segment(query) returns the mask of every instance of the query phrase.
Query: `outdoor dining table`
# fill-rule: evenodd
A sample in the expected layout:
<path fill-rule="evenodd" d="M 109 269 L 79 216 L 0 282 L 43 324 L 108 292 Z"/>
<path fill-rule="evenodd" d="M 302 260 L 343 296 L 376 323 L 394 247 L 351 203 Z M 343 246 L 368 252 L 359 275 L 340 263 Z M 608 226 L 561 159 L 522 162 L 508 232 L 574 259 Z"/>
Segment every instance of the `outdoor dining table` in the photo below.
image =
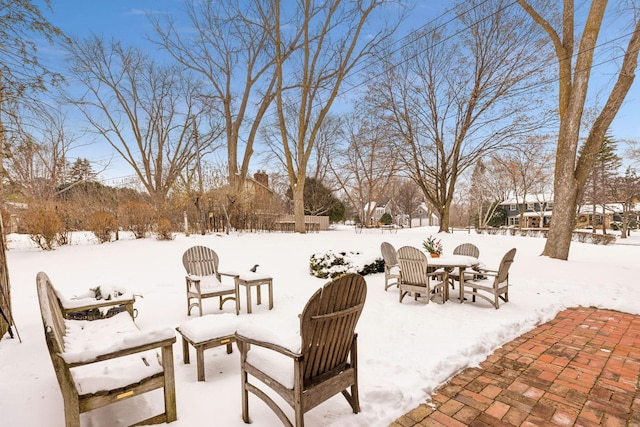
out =
<path fill-rule="evenodd" d="M 435 268 L 442 268 L 443 274 L 443 282 L 444 286 L 443 293 L 443 303 L 449 299 L 449 275 L 454 268 L 458 268 L 460 280 L 464 281 L 464 272 L 466 268 L 479 266 L 480 262 L 479 259 L 470 256 L 460 255 L 452 255 L 454 254 L 437 257 L 438 258 L 429 258 L 428 265 Z"/>

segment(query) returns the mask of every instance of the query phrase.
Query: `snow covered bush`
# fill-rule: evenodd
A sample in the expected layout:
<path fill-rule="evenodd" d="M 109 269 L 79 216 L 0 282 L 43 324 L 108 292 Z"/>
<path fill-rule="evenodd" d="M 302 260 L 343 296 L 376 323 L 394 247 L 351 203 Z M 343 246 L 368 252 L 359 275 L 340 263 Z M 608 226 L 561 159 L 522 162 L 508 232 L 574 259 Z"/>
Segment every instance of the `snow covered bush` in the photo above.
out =
<path fill-rule="evenodd" d="M 384 271 L 384 262 L 382 258 L 370 259 L 366 259 L 358 252 L 349 251 L 335 252 L 330 250 L 323 253 L 316 253 L 310 256 L 310 274 L 316 277 L 323 278 L 334 278 L 343 274 L 350 273 L 357 273 L 364 275 L 376 273 Z"/>

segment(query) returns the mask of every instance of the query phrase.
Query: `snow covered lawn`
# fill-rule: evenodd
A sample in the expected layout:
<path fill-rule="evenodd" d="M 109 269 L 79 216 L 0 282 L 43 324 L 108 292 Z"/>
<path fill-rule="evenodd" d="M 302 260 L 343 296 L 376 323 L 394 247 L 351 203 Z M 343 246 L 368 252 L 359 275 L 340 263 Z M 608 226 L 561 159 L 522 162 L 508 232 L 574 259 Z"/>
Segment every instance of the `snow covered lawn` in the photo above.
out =
<path fill-rule="evenodd" d="M 259 263 L 258 271 L 268 272 L 274 279 L 274 309 L 270 311 L 264 297 L 262 305 L 253 304 L 253 314 L 247 314 L 243 292 L 239 324 L 253 323 L 281 342 L 292 342 L 298 329 L 298 316 L 311 294 L 326 281 L 309 275 L 309 261 L 311 254 L 329 251 L 357 251 L 366 262 L 380 256 L 380 243 L 387 240 L 395 246 L 410 245 L 422 248 L 422 241 L 438 231 L 430 227 L 399 230 L 397 234 L 386 234 L 368 229 L 359 234 L 349 227 L 303 235 L 280 233 L 247 233 L 227 235 L 177 235 L 174 241 L 139 240 L 127 239 L 100 245 L 84 234 L 73 235 L 72 244 L 47 253 L 35 248 L 25 236 L 9 235 L 8 261 L 12 287 L 13 311 L 22 343 L 5 335 L 0 342 L 0 413 L 2 426 L 62 426 L 64 420 L 62 399 L 45 344 L 34 281 L 38 271 L 46 271 L 56 288 L 70 298 L 83 294 L 99 285 L 125 288 L 136 294 L 137 324 L 142 330 L 177 326 L 187 321 L 184 272 L 181 262 L 182 253 L 192 245 L 208 245 L 219 253 L 221 270 L 244 271 Z M 471 242 L 480 247 L 480 259 L 487 267 L 496 267 L 503 254 L 512 247 L 518 248 L 511 271 L 510 301 L 496 310 L 484 302 L 458 304 L 457 289 L 445 305 L 405 298 L 400 305 L 395 287 L 385 292 L 383 273 L 365 276 L 368 286 L 367 302 L 357 328 L 361 414 L 354 415 L 340 394 L 306 414 L 307 426 L 385 426 L 426 399 L 433 390 L 466 366 L 475 366 L 497 347 L 550 318 L 563 308 L 580 305 L 600 307 L 634 313 L 640 313 L 640 288 L 636 275 L 640 239 L 634 236 L 621 244 L 602 246 L 573 242 L 569 262 L 540 257 L 545 240 L 538 238 L 480 235 L 457 231 L 452 234 L 438 234 L 448 255 L 458 243 Z M 178 419 L 172 426 L 216 425 L 229 427 L 242 426 L 238 350 L 226 355 L 225 345 L 205 351 L 206 382 L 197 382 L 195 363 L 183 365 L 180 338 L 174 348 Z M 161 391 L 153 392 L 83 415 L 83 426 L 123 426 L 145 417 L 161 404 Z M 250 414 L 255 427 L 280 425 L 278 419 L 260 400 L 250 396 Z M 220 313 L 214 299 L 204 301 L 204 314 Z M 227 302 L 222 313 L 234 312 L 234 305 Z"/>

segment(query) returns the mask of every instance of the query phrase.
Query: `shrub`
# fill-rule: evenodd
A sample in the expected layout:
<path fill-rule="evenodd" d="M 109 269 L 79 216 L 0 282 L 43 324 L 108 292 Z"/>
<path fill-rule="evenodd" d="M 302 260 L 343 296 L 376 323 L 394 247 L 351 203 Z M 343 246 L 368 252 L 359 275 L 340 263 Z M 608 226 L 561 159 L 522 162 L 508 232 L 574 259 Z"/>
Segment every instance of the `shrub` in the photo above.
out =
<path fill-rule="evenodd" d="M 342 252 L 336 253 L 332 251 L 324 253 L 319 253 L 313 254 L 310 258 L 310 274 L 316 277 L 323 278 L 334 278 L 347 273 L 357 273 L 364 275 L 376 273 L 384 271 L 384 260 L 381 258 L 377 258 L 371 262 L 363 264 L 361 254 L 357 252 Z"/>
<path fill-rule="evenodd" d="M 154 208 L 147 204 L 136 202 L 127 202 L 119 207 L 119 214 L 121 223 L 126 230 L 133 232 L 136 238 L 144 238 L 146 233 L 151 227 L 155 213 Z"/>
<path fill-rule="evenodd" d="M 381 217 L 379 221 L 381 223 L 385 225 L 387 225 L 391 224 L 393 220 L 391 216 L 388 212 L 385 212 Z"/>
<path fill-rule="evenodd" d="M 166 218 L 162 218 L 158 220 L 156 231 L 156 240 L 173 240 L 173 235 L 171 222 Z"/>
<path fill-rule="evenodd" d="M 45 206 L 37 206 L 39 207 L 30 208 L 25 215 L 24 222 L 26 233 L 30 235 L 31 240 L 35 242 L 42 250 L 53 250 L 56 244 L 64 240 L 62 237 L 64 233 L 64 224 L 53 207 Z"/>
<path fill-rule="evenodd" d="M 110 242 L 112 235 L 116 230 L 117 225 L 115 216 L 108 212 L 100 211 L 102 212 L 95 212 L 87 218 L 86 223 L 87 230 L 93 233 L 100 243 Z"/>
<path fill-rule="evenodd" d="M 377 273 L 384 272 L 384 265 L 385 267 L 384 259 L 380 258 L 378 258 L 372 263 L 367 264 L 362 267 L 362 268 L 358 273 L 364 276 L 365 275 L 373 274 Z"/>

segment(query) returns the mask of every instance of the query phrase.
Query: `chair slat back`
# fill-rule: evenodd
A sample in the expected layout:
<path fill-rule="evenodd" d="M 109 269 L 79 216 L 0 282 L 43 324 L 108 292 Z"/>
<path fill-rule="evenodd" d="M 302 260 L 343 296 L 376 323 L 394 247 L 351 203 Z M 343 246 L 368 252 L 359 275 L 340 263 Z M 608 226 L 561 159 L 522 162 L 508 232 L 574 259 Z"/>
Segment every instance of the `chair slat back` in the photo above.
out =
<path fill-rule="evenodd" d="M 65 349 L 64 344 L 64 337 L 66 333 L 65 323 L 61 305 L 55 290 L 47 274 L 43 272 L 39 272 L 36 277 L 37 291 L 46 340 L 50 354 L 64 353 Z"/>
<path fill-rule="evenodd" d="M 469 243 L 464 243 L 459 245 L 454 249 L 453 254 L 460 255 L 470 256 L 475 258 L 479 258 L 479 251 L 478 247 L 473 244 Z"/>
<path fill-rule="evenodd" d="M 513 248 L 507 252 L 503 257 L 498 268 L 498 272 L 495 279 L 494 283 L 494 287 L 498 288 L 497 287 L 508 279 L 508 275 L 510 267 L 513 262 L 516 252 L 516 248 Z"/>
<path fill-rule="evenodd" d="M 182 260 L 184 267 L 188 274 L 192 275 L 205 276 L 218 275 L 219 258 L 215 251 L 205 246 L 193 246 L 186 251 L 183 255 Z"/>
<path fill-rule="evenodd" d="M 355 334 L 355 328 L 363 308 L 366 297 L 366 283 L 363 277 L 354 273 L 350 273 L 337 278 L 326 284 L 313 295 L 308 302 L 300 317 L 303 361 L 303 380 L 305 385 L 313 384 L 315 378 L 321 378 L 327 374 L 336 370 L 342 369 L 347 365 L 349 353 Z"/>
<path fill-rule="evenodd" d="M 410 246 L 403 246 L 397 250 L 398 261 L 400 268 L 401 283 L 418 286 L 427 286 L 429 278 L 428 274 L 428 261 L 426 255 L 417 248 Z"/>
<path fill-rule="evenodd" d="M 386 265 L 390 267 L 398 265 L 397 254 L 395 248 L 390 243 L 386 242 L 382 242 L 381 247 L 381 251 L 383 259 Z"/>

